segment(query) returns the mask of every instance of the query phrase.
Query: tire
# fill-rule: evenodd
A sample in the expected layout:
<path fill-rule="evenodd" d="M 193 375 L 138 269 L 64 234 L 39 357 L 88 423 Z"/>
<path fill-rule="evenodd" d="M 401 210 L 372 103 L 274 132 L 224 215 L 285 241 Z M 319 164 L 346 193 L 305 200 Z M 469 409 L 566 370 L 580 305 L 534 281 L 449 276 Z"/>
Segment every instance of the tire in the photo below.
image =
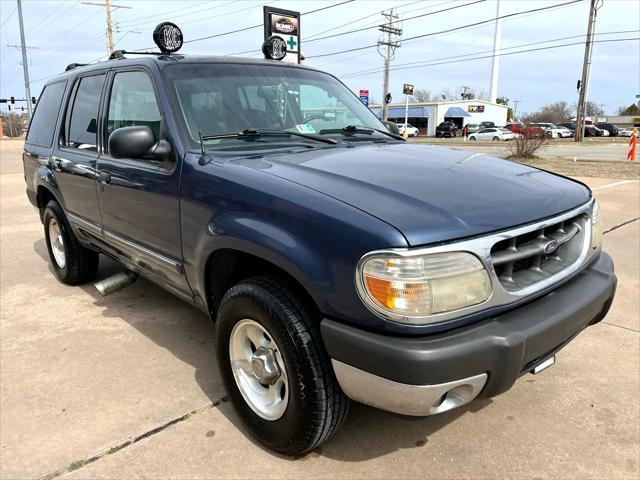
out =
<path fill-rule="evenodd" d="M 89 282 L 95 278 L 99 264 L 99 256 L 98 252 L 84 248 L 78 241 L 70 226 L 62 209 L 57 202 L 52 200 L 46 205 L 43 216 L 45 239 L 52 267 L 57 278 L 63 283 L 70 285 L 76 285 Z"/>
<path fill-rule="evenodd" d="M 286 285 L 267 277 L 255 277 L 241 282 L 230 289 L 223 297 L 217 315 L 216 337 L 218 366 L 226 389 L 236 411 L 249 431 L 260 443 L 277 452 L 291 456 L 301 456 L 323 443 L 339 430 L 347 416 L 350 402 L 339 387 L 327 354 L 323 347 L 318 324 Z M 256 380 L 255 358 L 265 341 L 278 364 L 279 378 L 270 380 L 280 395 L 265 407 L 259 398 L 252 404 L 247 398 L 254 396 L 256 387 L 268 397 L 270 390 L 265 379 Z M 261 339 L 257 342 L 252 338 L 245 341 L 240 332 L 250 327 L 254 332 L 263 330 Z M 243 360 L 244 370 L 236 359 L 238 351 L 250 357 L 250 361 Z M 239 386 L 247 381 L 250 388 Z M 276 404 L 272 411 L 267 409 Z"/>
<path fill-rule="evenodd" d="M 477 141 L 477 138 L 475 136 L 471 136 L 470 138 L 469 136 L 469 141 Z"/>
<path fill-rule="evenodd" d="M 492 141 L 498 141 L 501 139 L 497 136 L 494 136 L 492 139 Z"/>

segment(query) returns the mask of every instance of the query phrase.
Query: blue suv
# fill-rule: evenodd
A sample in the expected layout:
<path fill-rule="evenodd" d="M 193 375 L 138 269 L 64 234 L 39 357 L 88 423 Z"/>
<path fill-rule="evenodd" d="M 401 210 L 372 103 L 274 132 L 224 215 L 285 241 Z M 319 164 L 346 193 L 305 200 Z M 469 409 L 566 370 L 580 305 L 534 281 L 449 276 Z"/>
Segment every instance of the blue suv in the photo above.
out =
<path fill-rule="evenodd" d="M 73 286 L 95 279 L 101 254 L 119 261 L 130 279 L 139 274 L 208 313 L 215 324 L 219 369 L 229 397 L 249 432 L 268 448 L 290 455 L 303 455 L 332 436 L 345 421 L 351 399 L 399 414 L 420 416 L 436 414 L 507 391 L 520 376 L 552 365 L 555 354 L 584 329 L 602 320 L 611 305 L 616 285 L 612 261 L 601 249 L 602 229 L 598 204 L 585 184 L 535 168 L 466 151 L 408 143 L 390 131 L 334 76 L 308 67 L 267 60 L 170 54 L 129 55 L 120 52 L 109 61 L 87 66 L 73 65 L 45 85 L 28 132 L 23 155 L 27 195 L 40 214 L 53 270 L 60 281 Z"/>

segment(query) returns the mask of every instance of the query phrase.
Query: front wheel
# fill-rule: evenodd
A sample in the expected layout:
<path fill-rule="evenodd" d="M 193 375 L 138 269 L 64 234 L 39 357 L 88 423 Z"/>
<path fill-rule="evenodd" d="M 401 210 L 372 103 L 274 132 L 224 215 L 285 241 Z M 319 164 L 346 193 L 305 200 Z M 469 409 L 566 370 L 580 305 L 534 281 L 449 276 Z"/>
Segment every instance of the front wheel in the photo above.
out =
<path fill-rule="evenodd" d="M 216 334 L 218 364 L 225 387 L 235 409 L 251 434 L 267 447 L 290 456 L 303 455 L 328 439 L 338 430 L 346 418 L 349 402 L 337 383 L 327 354 L 322 345 L 318 325 L 287 286 L 270 278 L 259 277 L 243 281 L 230 289 L 225 295 L 218 310 Z"/>
<path fill-rule="evenodd" d="M 477 139 L 476 137 L 472 136 L 470 136 L 469 139 L 471 141 L 476 141 Z"/>
<path fill-rule="evenodd" d="M 50 201 L 47 205 L 43 214 L 43 219 L 45 238 L 50 259 L 56 277 L 65 284 L 76 285 L 92 281 L 97 272 L 99 263 L 99 254 L 82 246 L 78 241 L 70 227 L 62 208 L 54 201 Z"/>

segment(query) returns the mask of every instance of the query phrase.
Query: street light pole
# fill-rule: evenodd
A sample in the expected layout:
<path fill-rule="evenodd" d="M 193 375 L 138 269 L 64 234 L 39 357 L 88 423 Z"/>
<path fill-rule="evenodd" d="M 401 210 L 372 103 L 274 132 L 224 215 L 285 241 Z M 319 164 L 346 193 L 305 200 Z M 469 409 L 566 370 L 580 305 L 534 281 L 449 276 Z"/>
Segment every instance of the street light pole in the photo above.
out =
<path fill-rule="evenodd" d="M 27 98 L 27 106 L 29 117 L 31 119 L 32 111 L 30 85 L 28 68 L 27 49 L 24 30 L 23 18 L 21 0 L 17 0 L 17 6 L 19 21 L 19 25 L 21 41 L 22 60 L 23 66 L 24 77 L 26 98 Z"/>

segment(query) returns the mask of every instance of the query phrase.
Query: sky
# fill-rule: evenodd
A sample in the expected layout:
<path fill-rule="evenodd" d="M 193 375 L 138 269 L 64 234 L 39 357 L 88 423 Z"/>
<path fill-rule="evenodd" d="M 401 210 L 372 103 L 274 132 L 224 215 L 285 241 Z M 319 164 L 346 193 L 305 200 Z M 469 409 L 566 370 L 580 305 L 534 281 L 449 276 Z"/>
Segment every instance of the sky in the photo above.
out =
<path fill-rule="evenodd" d="M 489 92 L 492 58 L 476 58 L 489 55 L 493 46 L 495 21 L 446 33 L 439 32 L 495 18 L 497 0 L 378 0 L 309 0 L 219 1 L 185 0 L 111 0 L 116 48 L 132 50 L 153 47 L 152 30 L 160 21 L 172 21 L 181 27 L 186 43 L 180 53 L 223 55 L 260 49 L 264 34 L 261 27 L 199 41 L 190 40 L 262 24 L 262 4 L 303 12 L 338 5 L 301 17 L 302 51 L 307 58 L 304 63 L 334 74 L 353 90 L 368 89 L 372 98 L 379 101 L 382 97 L 383 59 L 375 48 L 365 48 L 347 53 L 325 56 L 329 53 L 375 45 L 381 36 L 376 27 L 384 20 L 379 12 L 393 8 L 398 15 L 403 39 L 393 61 L 390 82 L 393 101 L 403 101 L 402 88 L 403 82 L 436 94 L 447 88 L 453 95 L 461 84 Z M 549 103 L 562 100 L 573 104 L 577 99 L 576 82 L 581 76 L 590 1 L 582 1 L 544 11 L 520 14 L 502 20 L 498 95 L 518 101 L 518 113 L 532 112 Z M 104 61 L 107 55 L 105 7 L 84 4 L 79 0 L 22 0 L 25 31 L 32 95 L 37 96 L 48 78 L 64 70 L 68 63 Z M 620 106 L 632 104 L 640 92 L 640 3 L 636 0 L 603 0 L 597 14 L 596 33 L 588 97 L 612 116 Z M 20 45 L 16 0 L 0 0 L 0 97 L 24 98 L 24 81 L 19 50 L 10 45 Z M 572 2 L 568 0 L 500 0 L 500 16 Z M 363 31 L 305 43 L 311 40 L 356 29 Z M 249 52 L 241 55 L 260 57 L 260 52 Z M 565 43 L 577 44 L 560 48 L 548 48 Z M 412 40 L 408 38 L 426 34 L 432 35 Z M 538 49 L 530 52 L 517 53 L 527 49 Z"/>

